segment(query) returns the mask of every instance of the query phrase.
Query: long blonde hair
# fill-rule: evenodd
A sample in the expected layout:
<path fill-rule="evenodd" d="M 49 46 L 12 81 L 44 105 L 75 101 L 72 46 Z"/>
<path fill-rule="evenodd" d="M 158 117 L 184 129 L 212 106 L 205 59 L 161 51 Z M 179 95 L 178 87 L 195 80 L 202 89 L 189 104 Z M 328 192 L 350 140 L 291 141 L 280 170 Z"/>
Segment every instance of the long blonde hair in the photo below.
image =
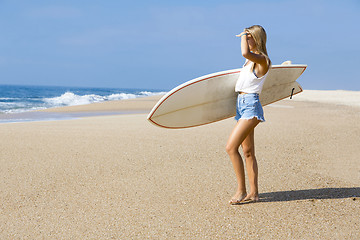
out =
<path fill-rule="evenodd" d="M 255 43 L 257 47 L 258 52 L 266 58 L 269 67 L 269 69 L 271 65 L 271 61 L 269 57 L 268 56 L 266 45 L 267 37 L 266 32 L 262 26 L 258 25 L 253 25 L 253 26 L 246 28 L 245 27 L 245 32 L 248 32 L 254 39 Z M 255 64 L 254 64 L 252 68 L 254 68 Z"/>

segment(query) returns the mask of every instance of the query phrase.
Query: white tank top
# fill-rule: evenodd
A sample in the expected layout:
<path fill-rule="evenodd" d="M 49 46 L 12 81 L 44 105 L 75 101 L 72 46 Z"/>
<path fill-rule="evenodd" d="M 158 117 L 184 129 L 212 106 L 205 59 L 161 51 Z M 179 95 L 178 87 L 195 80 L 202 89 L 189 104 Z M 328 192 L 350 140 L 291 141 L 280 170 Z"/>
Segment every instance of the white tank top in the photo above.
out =
<path fill-rule="evenodd" d="M 269 69 L 265 75 L 259 78 L 255 75 L 255 74 L 251 69 L 254 63 L 251 63 L 247 65 L 245 64 L 249 61 L 247 59 L 241 71 L 238 79 L 236 83 L 235 90 L 237 92 L 253 93 L 257 93 L 260 94 L 264 83 L 270 69 L 270 66 Z"/>

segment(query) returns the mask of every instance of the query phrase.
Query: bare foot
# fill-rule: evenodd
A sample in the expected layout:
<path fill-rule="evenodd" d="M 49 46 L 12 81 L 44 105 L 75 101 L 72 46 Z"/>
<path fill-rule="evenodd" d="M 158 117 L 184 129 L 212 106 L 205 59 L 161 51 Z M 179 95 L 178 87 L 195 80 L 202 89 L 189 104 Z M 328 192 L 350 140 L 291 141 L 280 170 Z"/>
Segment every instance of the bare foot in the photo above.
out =
<path fill-rule="evenodd" d="M 259 198 L 257 193 L 255 194 L 249 194 L 244 197 L 241 202 L 255 202 L 259 201 Z"/>
<path fill-rule="evenodd" d="M 239 191 L 231 198 L 232 199 L 228 202 L 232 205 L 235 205 L 240 203 L 247 195 L 246 193 L 243 193 Z"/>

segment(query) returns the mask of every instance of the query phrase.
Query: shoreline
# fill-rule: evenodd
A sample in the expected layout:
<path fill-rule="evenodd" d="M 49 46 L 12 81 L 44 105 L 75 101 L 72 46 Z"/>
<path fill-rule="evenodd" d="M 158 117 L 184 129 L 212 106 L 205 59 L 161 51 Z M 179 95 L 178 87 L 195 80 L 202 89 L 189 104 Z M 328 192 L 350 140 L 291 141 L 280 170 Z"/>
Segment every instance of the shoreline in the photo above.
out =
<path fill-rule="evenodd" d="M 4 115 L 0 115 L 0 124 L 7 123 L 14 123 L 33 122 L 56 121 L 69 120 L 85 118 L 90 117 L 109 116 L 116 115 L 141 114 L 147 113 L 147 111 L 135 110 L 124 110 L 122 111 L 81 111 L 77 112 L 73 111 L 62 111 L 58 112 L 38 111 L 19 113 L 10 114 Z"/>
<path fill-rule="evenodd" d="M 34 111 L 6 114 L 0 114 L 0 123 L 30 122 L 35 121 L 47 121 L 66 120 L 86 117 L 99 116 L 104 116 L 130 114 L 135 114 L 148 113 L 159 99 L 160 100 L 163 95 L 156 95 L 152 96 L 130 99 L 110 101 L 81 105 L 58 107 Z M 301 93 L 296 95 L 290 100 L 288 98 L 274 103 L 265 107 L 278 108 L 284 108 L 283 102 L 289 101 L 300 102 L 312 102 L 320 104 L 329 104 L 337 106 L 344 106 L 360 108 L 360 91 L 328 90 L 305 90 Z M 285 106 L 285 108 L 291 108 L 291 106 Z"/>
<path fill-rule="evenodd" d="M 0 114 L 0 123 L 13 123 L 24 122 L 45 121 L 49 121 L 66 120 L 75 119 L 87 117 L 104 116 L 118 115 L 131 114 L 138 114 L 147 113 L 151 110 L 153 106 L 163 95 L 154 95 L 156 96 L 151 96 L 139 98 L 111 101 L 95 103 L 84 105 L 68 106 L 45 109 L 41 110 L 18 113 L 4 114 Z"/>

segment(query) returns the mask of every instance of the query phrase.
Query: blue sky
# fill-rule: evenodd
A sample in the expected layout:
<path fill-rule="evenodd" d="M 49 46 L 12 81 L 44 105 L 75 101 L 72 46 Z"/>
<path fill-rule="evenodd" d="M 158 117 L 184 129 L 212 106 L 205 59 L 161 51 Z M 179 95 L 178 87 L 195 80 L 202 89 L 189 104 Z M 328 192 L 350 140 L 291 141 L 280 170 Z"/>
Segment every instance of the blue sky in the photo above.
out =
<path fill-rule="evenodd" d="M 356 0 L 334 1 L 330 0 L 258 1 L 217 1 L 211 0 L 203 1 L 187 0 L 177 1 L 67 0 L 40 1 L 36 0 L 0 0 L 0 84 L 11 84 L 133 88 L 158 89 L 168 90 L 184 82 L 209 73 L 241 67 L 244 61 L 240 51 L 240 40 L 234 36 L 246 27 L 256 24 L 262 25 L 268 33 L 268 52 L 274 65 L 287 60 L 300 64 L 308 64 L 308 68 L 298 81 L 306 89 L 317 89 L 330 90 L 340 89 L 360 91 L 360 78 L 358 73 L 360 49 L 360 2 Z"/>

